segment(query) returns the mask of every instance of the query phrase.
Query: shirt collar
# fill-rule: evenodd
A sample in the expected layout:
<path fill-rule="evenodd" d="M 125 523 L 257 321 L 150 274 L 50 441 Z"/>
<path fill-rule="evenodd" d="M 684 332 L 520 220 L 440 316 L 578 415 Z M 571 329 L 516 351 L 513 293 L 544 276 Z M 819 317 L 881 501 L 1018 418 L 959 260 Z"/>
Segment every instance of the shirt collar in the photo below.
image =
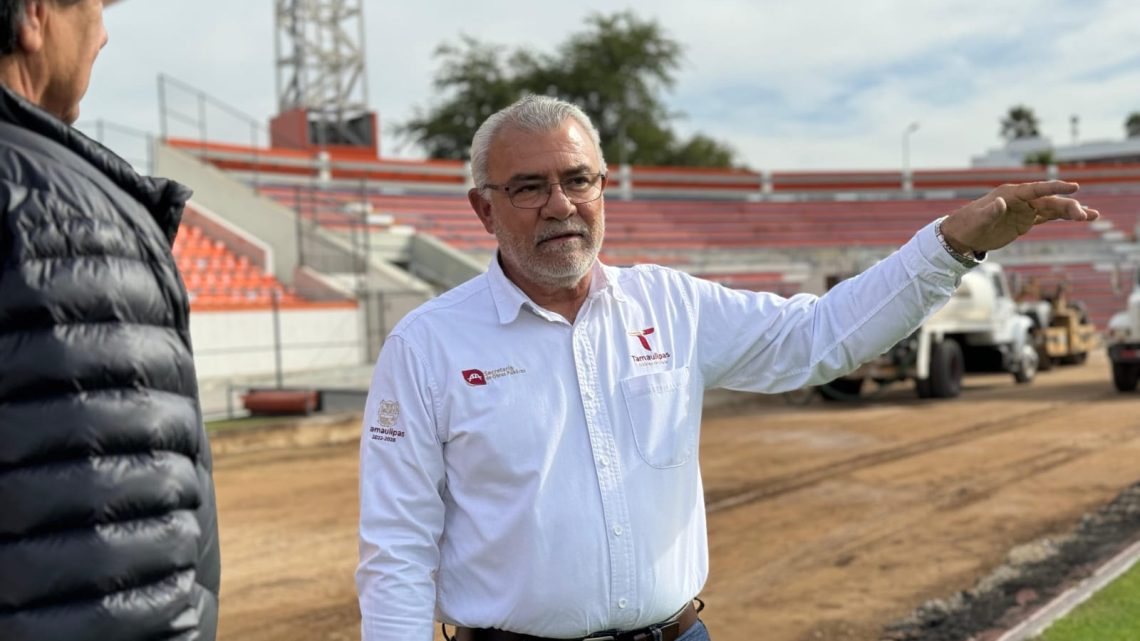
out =
<path fill-rule="evenodd" d="M 535 310 L 541 309 L 520 288 L 506 277 L 499 261 L 499 254 L 497 251 L 490 262 L 487 272 L 490 290 L 501 324 L 507 324 L 514 321 L 523 307 L 530 304 Z M 598 259 L 593 266 L 589 298 L 607 290 L 616 302 L 625 302 L 627 299 L 618 282 L 619 268 L 602 264 Z"/>

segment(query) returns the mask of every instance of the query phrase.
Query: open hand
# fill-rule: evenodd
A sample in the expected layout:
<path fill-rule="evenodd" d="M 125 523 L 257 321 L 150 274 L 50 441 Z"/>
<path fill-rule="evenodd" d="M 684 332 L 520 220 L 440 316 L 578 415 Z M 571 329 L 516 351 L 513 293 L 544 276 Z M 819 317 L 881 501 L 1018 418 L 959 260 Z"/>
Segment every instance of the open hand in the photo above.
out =
<path fill-rule="evenodd" d="M 1055 220 L 1092 221 L 1099 217 L 1099 211 L 1081 205 L 1076 199 L 1064 197 L 1077 191 L 1079 187 L 1076 183 L 1055 180 L 1027 183 L 1002 185 L 984 196 L 953 212 L 943 223 L 942 230 L 946 239 L 955 249 L 964 253 L 971 251 L 981 252 L 1001 248 L 1028 232 L 1036 225 Z"/>

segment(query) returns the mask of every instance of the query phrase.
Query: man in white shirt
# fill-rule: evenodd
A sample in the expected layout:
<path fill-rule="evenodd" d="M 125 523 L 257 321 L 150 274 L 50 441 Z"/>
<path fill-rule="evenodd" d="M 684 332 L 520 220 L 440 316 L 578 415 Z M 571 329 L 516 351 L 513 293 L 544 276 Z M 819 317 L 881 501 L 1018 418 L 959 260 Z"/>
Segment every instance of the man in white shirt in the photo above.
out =
<path fill-rule="evenodd" d="M 831 380 L 879 354 L 911 332 L 948 299 L 962 276 L 989 250 L 1006 245 L 1036 224 L 1054 219 L 1093 220 L 1098 214 L 1067 197 L 1077 185 L 1056 181 L 1006 186 L 925 227 L 895 254 L 819 298 L 736 291 L 658 265 L 616 269 L 596 261 L 604 233 L 605 166 L 596 129 L 577 107 L 551 98 L 530 96 L 487 119 L 473 139 L 471 206 L 500 247 L 487 272 L 421 306 L 400 321 L 382 348 L 368 399 L 361 445 L 360 563 L 356 576 L 365 641 L 431 641 L 433 617 L 455 626 L 458 641 L 530 641 L 595 638 L 629 641 L 701 641 L 709 638 L 692 605 L 707 576 L 706 523 L 697 454 L 703 390 L 710 387 L 775 393 Z"/>

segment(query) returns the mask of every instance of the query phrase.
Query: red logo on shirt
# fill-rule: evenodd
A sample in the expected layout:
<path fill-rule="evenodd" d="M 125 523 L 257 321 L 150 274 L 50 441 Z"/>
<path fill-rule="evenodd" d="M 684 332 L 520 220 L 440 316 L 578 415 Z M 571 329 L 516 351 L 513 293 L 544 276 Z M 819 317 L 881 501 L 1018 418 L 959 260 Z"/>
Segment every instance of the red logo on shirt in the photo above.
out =
<path fill-rule="evenodd" d="M 646 351 L 651 351 L 651 347 L 646 337 L 653 334 L 656 330 L 652 327 L 637 331 L 628 332 L 628 335 L 638 337 L 641 344 Z"/>
<path fill-rule="evenodd" d="M 477 369 L 472 369 L 462 371 L 462 377 L 467 384 L 473 386 L 481 386 L 487 384 L 486 378 L 483 372 Z"/>
<path fill-rule="evenodd" d="M 475 369 L 463 370 L 461 374 L 465 383 L 470 386 L 485 386 L 498 379 L 517 375 L 526 374 L 527 370 L 510 365 L 487 370 Z"/>

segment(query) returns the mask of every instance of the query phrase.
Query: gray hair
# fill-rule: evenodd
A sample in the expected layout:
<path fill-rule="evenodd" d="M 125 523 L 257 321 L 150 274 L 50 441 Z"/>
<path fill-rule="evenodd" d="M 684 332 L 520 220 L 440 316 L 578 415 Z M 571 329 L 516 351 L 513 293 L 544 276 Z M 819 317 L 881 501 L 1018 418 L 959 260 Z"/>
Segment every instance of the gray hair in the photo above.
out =
<path fill-rule="evenodd" d="M 0 56 L 5 56 L 13 53 L 17 50 L 19 29 L 26 16 L 28 0 L 0 0 Z M 64 6 L 75 4 L 81 0 L 46 0 L 54 4 Z"/>
<path fill-rule="evenodd" d="M 482 123 L 474 135 L 471 147 L 471 172 L 475 186 L 481 189 L 488 180 L 488 158 L 491 145 L 497 135 L 507 128 L 515 128 L 530 132 L 543 132 L 558 129 L 567 119 L 572 118 L 587 131 L 595 146 L 599 162 L 599 171 L 605 173 L 607 168 L 601 146 L 600 135 L 587 114 L 574 104 L 554 97 L 532 94 L 524 97 L 513 104 L 493 114 Z"/>

